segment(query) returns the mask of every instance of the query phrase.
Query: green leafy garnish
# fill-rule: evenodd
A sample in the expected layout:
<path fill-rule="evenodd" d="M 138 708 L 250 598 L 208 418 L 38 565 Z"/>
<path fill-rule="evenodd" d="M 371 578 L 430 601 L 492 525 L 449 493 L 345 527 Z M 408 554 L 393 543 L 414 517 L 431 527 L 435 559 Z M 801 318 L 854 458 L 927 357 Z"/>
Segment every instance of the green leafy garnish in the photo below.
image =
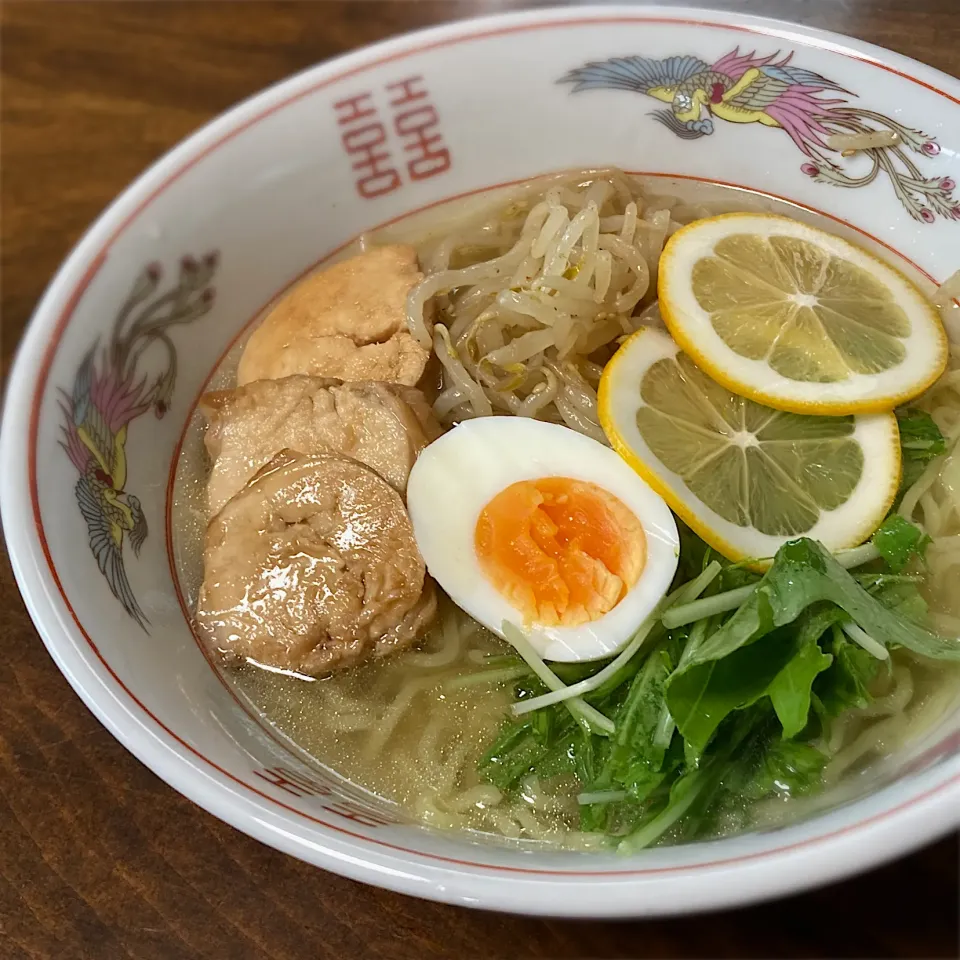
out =
<path fill-rule="evenodd" d="M 546 747 L 533 730 L 533 723 L 529 720 L 521 722 L 508 722 L 502 727 L 499 735 L 478 764 L 478 771 L 481 777 L 502 790 L 509 790 L 544 757 L 547 751 Z"/>
<path fill-rule="evenodd" d="M 902 571 L 914 556 L 922 557 L 931 539 L 916 526 L 898 514 L 894 513 L 887 517 L 872 538 L 872 542 L 891 569 L 896 573 Z"/>
<path fill-rule="evenodd" d="M 737 795 L 740 801 L 757 801 L 773 795 L 797 796 L 811 793 L 821 785 L 823 769 L 828 758 L 825 754 L 809 743 L 780 738 L 769 725 L 758 729 L 758 734 L 740 765 L 740 779 L 736 786 Z"/>
<path fill-rule="evenodd" d="M 749 824 L 751 804 L 766 797 L 805 794 L 820 787 L 832 722 L 847 710 L 867 707 L 879 669 L 891 667 L 888 651 L 901 646 L 928 658 L 960 661 L 960 641 L 939 637 L 925 626 L 927 613 L 917 574 L 900 572 L 926 548 L 923 532 L 899 516 L 890 516 L 872 541 L 884 564 L 852 574 L 819 543 L 805 538 L 785 543 L 762 578 L 733 564 L 723 565 L 688 532 L 689 556 L 674 597 L 690 593 L 669 618 L 664 614 L 622 666 L 582 689 L 583 702 L 608 722 L 602 730 L 571 714 L 569 701 L 544 703 L 506 724 L 478 767 L 481 776 L 506 792 L 516 791 L 526 775 L 575 777 L 579 781 L 581 829 L 619 838 L 619 850 L 630 852 L 663 840 L 695 837 L 710 829 L 724 831 Z M 516 689 L 521 700 L 543 696 L 548 684 L 573 684 L 595 676 L 604 664 L 556 664 L 539 679 L 528 675 Z M 688 587 L 706 570 L 712 575 L 695 589 Z M 915 430 L 929 430 L 921 417 Z M 922 452 L 939 449 L 933 440 Z"/>
<path fill-rule="evenodd" d="M 783 739 L 778 721 L 769 708 L 760 704 L 747 714 L 751 723 L 749 732 L 727 763 L 718 786 L 698 822 L 692 825 L 697 832 L 727 832 L 732 829 L 741 829 L 749 825 L 751 804 L 769 797 L 799 796 L 809 794 L 822 786 L 822 771 L 829 757 L 810 742 Z M 717 735 L 724 736 L 725 728 Z"/>
<path fill-rule="evenodd" d="M 826 617 L 821 613 L 807 611 L 805 625 L 798 630 L 797 652 L 775 677 L 768 688 L 768 692 L 778 718 L 782 726 L 784 738 L 793 738 L 806 727 L 810 710 L 813 684 L 817 676 L 830 667 L 833 660 L 832 654 L 823 652 L 817 641 L 826 628 Z M 826 608 L 826 614 L 832 614 L 835 608 Z"/>
<path fill-rule="evenodd" d="M 656 744 L 655 733 L 660 714 L 664 704 L 665 684 L 674 666 L 667 651 L 661 647 L 649 655 L 641 670 L 635 675 L 626 698 L 616 716 L 616 731 L 606 764 L 601 776 L 601 782 L 621 784 L 634 797 L 648 794 L 662 779 L 661 771 L 666 750 Z"/>
<path fill-rule="evenodd" d="M 960 660 L 960 644 L 939 637 L 887 607 L 871 595 L 819 544 L 806 538 L 786 543 L 754 592 L 718 631 L 705 641 L 689 662 L 676 670 L 667 683 L 667 705 L 685 739 L 702 748 L 725 715 L 758 700 L 800 649 L 800 631 L 791 626 L 813 604 L 825 602 L 835 605 L 879 643 L 889 646 L 902 646 L 932 658 Z"/>
<path fill-rule="evenodd" d="M 901 493 L 914 484 L 923 472 L 930 460 L 946 453 L 947 445 L 941 432 L 929 414 L 916 408 L 900 408 L 896 412 L 900 435 L 901 455 L 902 462 Z"/>
<path fill-rule="evenodd" d="M 830 657 L 823 658 L 816 641 L 831 622 L 832 612 L 826 618 L 820 610 L 804 611 L 798 624 L 785 622 L 765 635 L 763 643 L 744 643 L 727 650 L 714 659 L 708 652 L 724 630 L 717 631 L 669 680 L 667 698 L 668 707 L 684 739 L 696 750 L 702 751 L 721 722 L 733 711 L 743 709 L 769 695 L 789 737 L 805 726 L 810 703 L 811 686 L 815 676 L 829 665 Z"/>
<path fill-rule="evenodd" d="M 830 667 L 817 677 L 813 685 L 813 691 L 826 719 L 833 719 L 847 710 L 865 707 L 870 701 L 869 687 L 878 672 L 880 661 L 845 636 L 838 626 L 834 624 L 823 649 L 833 657 Z"/>
<path fill-rule="evenodd" d="M 732 719 L 725 729 L 725 736 L 716 743 L 708 754 L 694 767 L 688 765 L 672 783 L 665 804 L 651 816 L 643 820 L 620 844 L 618 848 L 620 853 L 632 853 L 648 846 L 672 828 L 685 816 L 691 813 L 696 806 L 705 809 L 711 804 L 718 786 L 728 770 L 728 766 L 735 753 L 756 723 L 755 716 L 747 711 Z"/>
<path fill-rule="evenodd" d="M 687 669 L 695 669 L 702 664 L 719 659 L 747 644 L 754 642 L 778 627 L 792 622 L 811 604 L 821 601 L 831 602 L 846 612 L 862 629 L 887 645 L 903 646 L 921 655 L 936 659 L 960 660 L 960 643 L 942 638 L 897 615 L 872 596 L 817 542 L 804 538 L 785 543 L 778 552 L 774 562 L 761 581 L 755 593 L 743 604 L 723 627 L 703 645 Z"/>
<path fill-rule="evenodd" d="M 759 799 L 778 792 L 795 796 L 811 793 L 821 785 L 823 769 L 828 759 L 826 755 L 811 744 L 784 739 L 774 743 L 765 755 L 763 764 L 753 787 L 753 796 Z"/>
<path fill-rule="evenodd" d="M 875 591 L 874 595 L 879 602 L 905 619 L 922 627 L 926 623 L 928 610 L 927 605 L 916 583 L 910 582 L 887 582 L 882 584 L 880 588 Z"/>

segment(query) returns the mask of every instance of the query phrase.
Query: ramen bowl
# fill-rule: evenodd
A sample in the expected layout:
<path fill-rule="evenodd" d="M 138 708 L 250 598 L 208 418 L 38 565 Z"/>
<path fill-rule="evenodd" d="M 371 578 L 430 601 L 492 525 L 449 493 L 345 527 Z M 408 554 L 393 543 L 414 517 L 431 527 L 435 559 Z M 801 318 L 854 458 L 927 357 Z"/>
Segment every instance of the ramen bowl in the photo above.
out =
<path fill-rule="evenodd" d="M 724 839 L 648 850 L 634 855 L 567 851 L 436 830 L 420 825 L 390 805 L 305 760 L 238 700 L 204 656 L 194 636 L 178 578 L 171 504 L 178 453 L 197 398 L 228 347 L 280 292 L 363 233 L 461 197 L 463 204 L 533 176 L 565 169 L 618 166 L 669 192 L 749 191 L 752 203 L 782 205 L 870 248 L 931 290 L 956 269 L 960 236 L 960 82 L 925 66 L 855 40 L 754 17 L 672 8 L 611 7 L 540 11 L 454 24 L 399 38 L 320 65 L 258 95 L 202 129 L 143 174 L 88 231 L 52 282 L 24 338 L 10 381 L 2 437 L 2 512 L 16 577 L 41 637 L 73 688 L 114 736 L 176 790 L 241 831 L 319 867 L 407 894 L 476 907 L 561 916 L 643 916 L 717 908 L 792 892 L 856 872 L 912 849 L 960 824 L 960 711 L 949 711 L 916 739 L 790 822 Z M 824 83 L 806 83 L 804 98 L 746 117 L 678 120 L 677 85 L 710 100 L 710 71 L 742 74 L 757 65 L 813 71 Z M 826 134 L 854 108 L 901 132 L 901 145 L 875 164 L 867 155 L 844 157 L 824 144 Z M 110 428 L 112 460 L 93 462 L 68 423 L 85 404 L 94 404 Z M 609 63 L 605 83 L 570 83 L 570 75 L 592 61 Z"/>

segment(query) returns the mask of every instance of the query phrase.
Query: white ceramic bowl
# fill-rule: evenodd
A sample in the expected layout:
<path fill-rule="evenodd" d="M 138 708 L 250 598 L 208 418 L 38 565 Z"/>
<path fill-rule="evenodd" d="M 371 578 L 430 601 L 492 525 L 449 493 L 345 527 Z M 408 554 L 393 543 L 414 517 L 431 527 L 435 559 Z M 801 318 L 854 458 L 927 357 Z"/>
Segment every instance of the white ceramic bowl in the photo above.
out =
<path fill-rule="evenodd" d="M 169 482 L 185 423 L 206 378 L 231 340 L 280 291 L 362 231 L 437 202 L 553 170 L 611 164 L 684 183 L 719 182 L 754 189 L 829 217 L 836 229 L 874 248 L 930 285 L 956 269 L 960 247 L 960 82 L 901 56 L 839 36 L 751 17 L 672 8 L 614 7 L 541 11 L 460 23 L 401 38 L 316 67 L 261 94 L 208 125 L 150 169 L 93 226 L 52 282 L 27 331 L 10 381 L 2 438 L 2 515 L 16 576 L 37 627 L 56 662 L 84 701 L 119 740 L 177 790 L 240 830 L 323 868 L 414 895 L 508 911 L 571 916 L 642 916 L 720 907 L 785 893 L 861 870 L 931 839 L 960 823 L 960 714 L 854 785 L 843 802 L 785 828 L 707 843 L 653 850 L 631 857 L 522 849 L 426 830 L 301 762 L 240 707 L 201 654 L 181 608 L 171 552 Z M 640 90 L 712 69 L 738 76 L 752 65 L 736 58 L 735 48 L 779 70 L 798 99 L 780 101 L 780 127 L 715 119 L 681 126 Z M 817 124 L 838 108 L 874 111 L 921 134 L 874 177 L 867 159 L 844 160 L 818 144 Z M 114 464 L 92 464 L 84 446 L 67 442 L 70 410 L 96 404 L 116 438 Z M 679 58 L 664 64 L 633 61 L 601 70 L 606 88 L 577 92 L 560 78 L 590 62 L 616 57 Z M 123 554 L 116 554 L 104 516 L 112 509 L 122 529 Z M 102 498 L 93 502 L 83 493 L 82 470 Z"/>

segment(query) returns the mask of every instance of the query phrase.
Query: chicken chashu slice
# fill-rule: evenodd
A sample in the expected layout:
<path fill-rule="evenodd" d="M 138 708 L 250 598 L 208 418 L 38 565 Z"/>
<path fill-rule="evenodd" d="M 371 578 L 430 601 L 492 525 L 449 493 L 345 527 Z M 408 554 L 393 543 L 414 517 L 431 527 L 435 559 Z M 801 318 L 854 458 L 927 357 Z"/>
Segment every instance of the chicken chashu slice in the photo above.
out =
<path fill-rule="evenodd" d="M 345 383 L 335 379 L 294 376 L 276 380 L 259 380 L 238 388 L 209 393 L 201 399 L 200 408 L 208 422 L 204 443 L 213 464 L 208 482 L 208 517 L 212 517 L 276 454 L 287 447 L 303 454 L 330 453 L 344 454 L 372 468 L 398 491 L 404 494 L 409 473 L 419 452 L 441 432 L 420 390 L 408 386 L 361 381 Z"/>
<path fill-rule="evenodd" d="M 248 659 L 266 666 L 313 676 L 320 675 L 407 648 L 426 630 L 436 613 L 436 595 L 415 542 L 412 526 L 400 495 L 375 472 L 354 460 L 336 455 L 305 456 L 285 450 L 272 459 L 210 522 L 205 539 L 204 570 L 196 617 L 199 630 L 213 648 L 227 659 Z"/>
<path fill-rule="evenodd" d="M 415 385 L 423 373 L 429 354 L 410 334 L 406 319 L 406 302 L 409 291 L 423 279 L 414 248 L 402 244 L 375 248 L 306 277 L 277 303 L 250 338 L 239 361 L 237 380 L 239 385 L 262 379 L 274 379 L 296 374 L 338 378 L 344 380 L 376 380 Z"/>

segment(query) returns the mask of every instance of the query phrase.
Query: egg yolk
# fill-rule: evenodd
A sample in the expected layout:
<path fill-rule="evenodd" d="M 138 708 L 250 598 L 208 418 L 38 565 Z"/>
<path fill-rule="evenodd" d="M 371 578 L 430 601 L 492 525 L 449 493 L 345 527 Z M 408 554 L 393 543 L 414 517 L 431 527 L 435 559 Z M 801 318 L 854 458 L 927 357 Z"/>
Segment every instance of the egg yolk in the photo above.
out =
<path fill-rule="evenodd" d="M 593 621 L 607 614 L 636 583 L 647 559 L 644 529 L 636 516 L 617 497 L 593 483 L 560 477 L 518 481 L 498 493 L 482 510 L 475 529 L 475 551 L 482 570 L 497 590 L 524 615 L 525 622 L 553 626 L 574 626 Z"/>

